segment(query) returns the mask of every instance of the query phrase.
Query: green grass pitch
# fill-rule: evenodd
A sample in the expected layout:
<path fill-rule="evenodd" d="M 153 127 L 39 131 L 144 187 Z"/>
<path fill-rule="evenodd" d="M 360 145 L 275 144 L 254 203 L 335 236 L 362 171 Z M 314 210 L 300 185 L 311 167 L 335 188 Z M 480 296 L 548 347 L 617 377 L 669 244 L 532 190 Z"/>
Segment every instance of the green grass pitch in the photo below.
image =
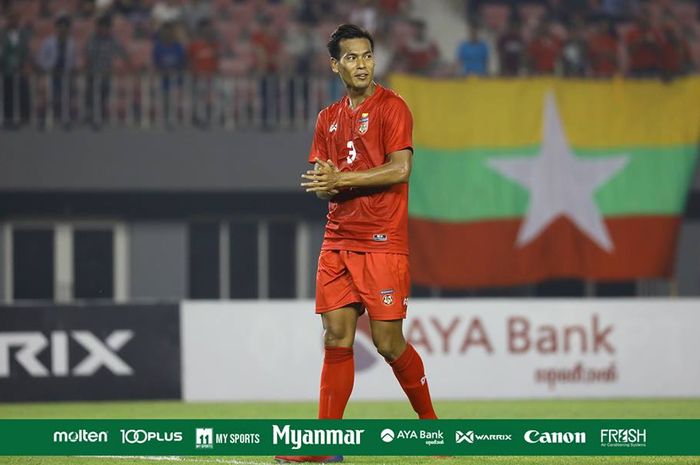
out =
<path fill-rule="evenodd" d="M 193 403 L 150 401 L 144 402 L 0 404 L 0 418 L 236 418 L 315 418 L 316 403 Z M 700 399 L 667 400 L 655 399 L 651 400 L 554 400 L 532 401 L 448 401 L 436 402 L 436 410 L 442 418 L 470 418 L 475 419 L 498 418 L 676 418 L 700 419 Z M 348 464 L 407 465 L 519 465 L 591 465 L 595 464 L 636 465 L 658 464 L 667 465 L 700 465 L 700 457 L 455 457 L 438 459 L 430 457 L 370 457 L 348 456 L 344 462 Z M 0 465 L 214 465 L 219 464 L 242 465 L 274 464 L 272 457 L 212 457 L 0 457 Z M 355 402 L 351 401 L 346 412 L 346 418 L 415 418 L 407 402 Z"/>

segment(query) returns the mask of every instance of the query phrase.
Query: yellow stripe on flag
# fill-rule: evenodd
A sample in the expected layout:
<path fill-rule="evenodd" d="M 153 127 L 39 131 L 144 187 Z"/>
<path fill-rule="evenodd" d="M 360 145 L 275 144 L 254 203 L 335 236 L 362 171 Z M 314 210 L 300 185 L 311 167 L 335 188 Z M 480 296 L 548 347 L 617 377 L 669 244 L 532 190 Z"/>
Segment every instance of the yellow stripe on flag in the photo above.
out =
<path fill-rule="evenodd" d="M 434 149 L 503 148 L 537 145 L 541 142 L 542 114 L 545 92 L 554 91 L 568 139 L 574 148 L 607 148 L 641 146 L 665 146 L 697 143 L 700 138 L 700 76 L 678 79 L 670 83 L 653 80 L 567 80 L 550 78 L 496 79 L 467 78 L 456 80 L 437 80 L 395 74 L 391 80 L 392 88 L 404 97 L 411 108 L 414 119 L 414 144 Z"/>

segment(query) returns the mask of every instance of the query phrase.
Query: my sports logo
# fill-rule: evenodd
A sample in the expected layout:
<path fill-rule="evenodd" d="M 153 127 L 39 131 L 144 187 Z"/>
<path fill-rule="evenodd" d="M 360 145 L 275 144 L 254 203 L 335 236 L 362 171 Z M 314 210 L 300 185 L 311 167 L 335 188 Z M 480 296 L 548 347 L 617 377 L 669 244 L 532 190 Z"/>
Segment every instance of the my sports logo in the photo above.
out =
<path fill-rule="evenodd" d="M 209 449 L 213 448 L 213 428 L 196 428 L 196 436 L 195 434 L 196 442 L 196 449 Z"/>

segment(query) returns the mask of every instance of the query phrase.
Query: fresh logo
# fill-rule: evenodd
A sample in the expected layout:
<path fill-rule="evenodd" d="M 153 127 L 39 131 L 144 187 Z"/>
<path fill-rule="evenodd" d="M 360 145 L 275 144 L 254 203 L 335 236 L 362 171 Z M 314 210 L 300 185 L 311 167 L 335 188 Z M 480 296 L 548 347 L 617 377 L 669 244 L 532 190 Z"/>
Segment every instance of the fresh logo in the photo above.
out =
<path fill-rule="evenodd" d="M 292 445 L 292 449 L 297 450 L 304 445 L 361 445 L 362 435 L 366 430 L 348 429 L 343 430 L 339 429 L 306 429 L 302 430 L 298 429 L 291 429 L 290 425 L 285 425 L 281 428 L 277 425 L 273 425 L 273 444 L 282 443 L 286 445 Z"/>
<path fill-rule="evenodd" d="M 196 449 L 209 449 L 213 448 L 213 428 L 196 428 Z"/>
<path fill-rule="evenodd" d="M 76 431 L 56 431 L 53 435 L 53 443 L 81 443 L 86 442 L 90 443 L 101 442 L 108 442 L 108 431 L 90 431 L 83 429 Z"/>
<path fill-rule="evenodd" d="M 383 442 L 388 443 L 393 441 L 395 437 L 395 434 L 393 430 L 389 429 L 384 429 L 380 434 L 380 436 Z"/>
<path fill-rule="evenodd" d="M 10 354 L 14 351 L 14 359 L 31 377 L 68 376 L 93 376 L 102 366 L 117 376 L 128 376 L 133 375 L 133 369 L 116 353 L 133 338 L 134 332 L 130 330 L 115 330 L 103 341 L 89 331 L 54 331 L 50 333 L 50 339 L 40 332 L 0 332 L 0 378 L 10 377 Z M 77 342 L 86 351 L 88 355 L 70 369 L 69 362 L 69 338 Z M 49 346 L 51 371 L 37 358 Z"/>
<path fill-rule="evenodd" d="M 544 444 L 569 444 L 573 443 L 582 444 L 586 443 L 586 432 L 540 432 L 536 430 L 528 430 L 524 435 L 525 441 L 531 444 L 541 443 Z"/>
<path fill-rule="evenodd" d="M 461 443 L 466 442 L 470 444 L 474 443 L 474 433 L 473 431 L 469 431 L 465 433 L 460 431 L 456 431 L 455 436 L 455 440 L 457 444 Z"/>
<path fill-rule="evenodd" d="M 120 429 L 122 444 L 142 444 L 153 441 L 160 442 L 181 442 L 183 439 L 183 434 L 180 432 L 158 432 L 148 431 L 141 429 L 130 429 L 128 430 Z"/>
<path fill-rule="evenodd" d="M 601 429 L 600 434 L 600 438 L 601 446 L 606 447 L 646 447 L 647 437 L 647 433 L 646 429 L 632 429 Z"/>

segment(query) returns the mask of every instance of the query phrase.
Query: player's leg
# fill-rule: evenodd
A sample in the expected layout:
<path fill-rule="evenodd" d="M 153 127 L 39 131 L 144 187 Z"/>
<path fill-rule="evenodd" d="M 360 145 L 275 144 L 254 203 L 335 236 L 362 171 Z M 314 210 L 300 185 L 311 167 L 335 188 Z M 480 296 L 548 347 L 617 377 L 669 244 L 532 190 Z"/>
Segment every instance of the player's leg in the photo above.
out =
<path fill-rule="evenodd" d="M 358 317 L 361 311 L 358 305 L 353 305 L 322 313 L 325 352 L 321 377 L 319 403 L 319 419 L 338 419 L 342 417 L 354 385 L 354 363 L 353 346 Z"/>
<path fill-rule="evenodd" d="M 402 323 L 407 311 L 408 295 L 410 291 L 410 279 L 407 256 L 402 254 L 381 253 L 351 254 L 352 259 L 347 261 L 349 271 L 367 309 L 369 314 L 373 341 L 379 353 L 387 360 L 400 384 L 420 418 L 436 418 L 431 399 L 421 357 L 411 345 L 406 343 L 402 330 Z"/>
<path fill-rule="evenodd" d="M 363 309 L 358 305 L 359 298 L 351 281 L 340 252 L 334 251 L 322 251 L 319 257 L 316 286 L 316 313 L 321 314 L 324 331 L 324 359 L 321 375 L 319 405 L 319 419 L 338 419 L 342 417 L 354 385 L 354 360 L 352 347 L 354 340 L 358 317 Z M 298 463 L 302 462 L 323 463 L 343 462 L 343 456 L 275 456 L 276 461 L 280 463 Z"/>
<path fill-rule="evenodd" d="M 423 363 L 420 356 L 413 346 L 407 343 L 404 338 L 402 328 L 402 320 L 370 320 L 373 341 L 378 351 L 390 365 L 396 377 L 407 396 L 414 410 L 421 419 L 436 419 L 437 417 L 433 407 Z"/>

